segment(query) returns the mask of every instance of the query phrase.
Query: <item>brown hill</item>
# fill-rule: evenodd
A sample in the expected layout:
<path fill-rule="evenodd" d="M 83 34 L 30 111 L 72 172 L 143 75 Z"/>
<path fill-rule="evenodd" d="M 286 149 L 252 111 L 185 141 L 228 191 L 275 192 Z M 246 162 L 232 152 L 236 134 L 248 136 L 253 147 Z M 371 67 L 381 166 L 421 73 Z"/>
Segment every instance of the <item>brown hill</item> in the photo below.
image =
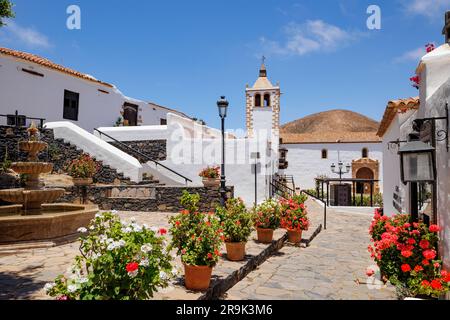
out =
<path fill-rule="evenodd" d="M 379 126 L 378 122 L 363 115 L 358 113 L 346 110 L 331 110 L 310 115 L 306 117 L 287 123 L 281 127 L 280 132 L 284 143 L 308 143 L 329 142 L 333 143 L 338 142 L 365 142 L 380 141 L 376 134 Z"/>

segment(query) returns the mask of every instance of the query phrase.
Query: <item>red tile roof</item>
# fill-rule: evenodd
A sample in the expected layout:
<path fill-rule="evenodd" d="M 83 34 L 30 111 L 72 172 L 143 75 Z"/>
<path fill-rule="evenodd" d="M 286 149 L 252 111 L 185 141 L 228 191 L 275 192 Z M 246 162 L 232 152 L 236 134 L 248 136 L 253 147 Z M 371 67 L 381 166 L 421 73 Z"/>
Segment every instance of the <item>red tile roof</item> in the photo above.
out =
<path fill-rule="evenodd" d="M 0 54 L 2 54 L 29 62 L 35 63 L 47 68 L 51 69 L 68 74 L 72 76 L 100 84 L 110 87 L 113 87 L 113 85 L 96 79 L 88 75 L 60 65 L 53 62 L 47 59 L 38 56 L 33 54 L 28 53 L 0 47 Z"/>
<path fill-rule="evenodd" d="M 395 117 L 396 113 L 403 113 L 410 110 L 417 110 L 420 105 L 420 101 L 419 97 L 413 97 L 405 99 L 401 99 L 389 101 L 384 114 L 377 133 L 377 136 L 382 137 L 386 132 Z"/>

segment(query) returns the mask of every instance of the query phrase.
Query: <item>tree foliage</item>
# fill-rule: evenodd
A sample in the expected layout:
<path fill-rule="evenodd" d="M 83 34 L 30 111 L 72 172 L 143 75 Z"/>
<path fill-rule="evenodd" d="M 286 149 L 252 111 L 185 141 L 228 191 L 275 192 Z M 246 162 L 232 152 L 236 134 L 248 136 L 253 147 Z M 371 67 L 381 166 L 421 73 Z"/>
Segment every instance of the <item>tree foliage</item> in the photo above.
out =
<path fill-rule="evenodd" d="M 0 27 L 6 25 L 3 19 L 12 18 L 15 16 L 13 11 L 12 9 L 13 5 L 10 0 L 0 0 Z"/>

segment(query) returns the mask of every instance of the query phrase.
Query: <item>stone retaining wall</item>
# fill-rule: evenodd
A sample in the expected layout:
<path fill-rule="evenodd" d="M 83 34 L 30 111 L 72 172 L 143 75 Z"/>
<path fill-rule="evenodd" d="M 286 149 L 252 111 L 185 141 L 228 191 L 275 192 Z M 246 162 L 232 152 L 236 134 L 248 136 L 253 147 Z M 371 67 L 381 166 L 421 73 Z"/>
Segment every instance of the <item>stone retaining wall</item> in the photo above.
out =
<path fill-rule="evenodd" d="M 54 138 L 53 130 L 49 129 L 42 129 L 40 133 L 41 135 L 41 140 L 48 143 L 48 149 L 39 155 L 39 161 L 44 161 L 53 163 L 54 167 L 53 171 L 57 173 L 63 172 L 68 162 L 79 157 L 83 152 L 72 145 L 61 140 Z M 27 155 L 25 152 L 18 150 L 18 141 L 28 140 L 27 128 L 20 128 L 5 126 L 0 126 L 0 162 L 3 162 L 7 150 L 9 160 L 14 162 L 19 161 L 26 161 Z M 115 169 L 101 164 L 99 172 L 94 177 L 95 182 L 108 184 L 121 182 L 119 183 L 131 184 L 130 180 L 124 177 L 122 173 L 118 173 Z"/>
<path fill-rule="evenodd" d="M 121 141 L 122 144 L 124 144 L 133 149 L 148 156 L 152 159 L 157 161 L 161 161 L 166 160 L 167 156 L 166 140 L 149 140 L 145 141 Z M 127 153 L 131 153 L 125 147 L 116 142 L 110 142 L 110 144 L 123 151 Z M 147 159 L 142 159 L 136 154 L 132 154 L 141 162 L 147 162 Z"/>
<path fill-rule="evenodd" d="M 181 196 L 184 189 L 191 193 L 198 193 L 200 196 L 200 210 L 205 211 L 212 211 L 220 202 L 220 194 L 218 189 L 208 188 L 203 187 L 163 186 L 148 187 L 142 186 L 86 186 L 86 202 L 97 204 L 101 210 L 138 211 L 161 212 L 177 212 L 183 209 L 178 201 Z M 82 199 L 83 187 L 65 187 L 66 191 L 66 195 L 62 198 L 57 202 L 78 202 Z M 234 187 L 228 187 L 228 197 L 234 196 Z"/>

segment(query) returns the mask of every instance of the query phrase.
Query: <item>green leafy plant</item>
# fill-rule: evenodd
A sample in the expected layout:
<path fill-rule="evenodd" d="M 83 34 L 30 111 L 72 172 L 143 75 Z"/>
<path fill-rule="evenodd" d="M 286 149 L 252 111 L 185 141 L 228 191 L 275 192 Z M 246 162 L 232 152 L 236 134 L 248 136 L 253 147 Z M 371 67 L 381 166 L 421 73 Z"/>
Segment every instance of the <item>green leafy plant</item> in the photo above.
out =
<path fill-rule="evenodd" d="M 213 167 L 209 167 L 208 165 L 208 167 L 202 170 L 199 174 L 200 177 L 207 178 L 219 178 L 220 176 L 220 168 L 219 166 Z"/>
<path fill-rule="evenodd" d="M 224 240 L 223 230 L 221 227 L 219 218 L 213 212 L 207 213 L 198 212 L 198 203 L 201 197 L 197 194 L 191 194 L 184 190 L 180 202 L 184 209 L 177 215 L 168 219 L 171 225 L 170 232 L 172 236 L 171 248 L 175 248 L 183 263 L 196 266 L 214 266 L 221 255 L 220 250 Z"/>
<path fill-rule="evenodd" d="M 87 154 L 82 154 L 78 159 L 72 160 L 66 168 L 67 173 L 74 178 L 91 178 L 95 175 L 99 168 L 98 163 L 94 160 Z"/>
<path fill-rule="evenodd" d="M 138 224 L 133 220 L 129 223 L 121 221 L 119 217 L 113 212 L 108 212 L 96 215 L 88 228 L 81 228 L 77 230 L 82 234 L 80 250 L 81 255 L 76 257 L 69 277 L 62 275 L 57 277 L 53 283 L 48 283 L 45 287 L 47 294 L 60 300 L 138 300 L 151 298 L 158 289 L 167 287 L 169 279 L 178 272 L 172 265 L 172 258 L 165 247 L 166 240 L 164 236 L 168 230 L 147 227 Z"/>
<path fill-rule="evenodd" d="M 280 200 L 281 212 L 281 219 L 280 223 L 283 228 L 290 230 L 300 231 L 309 229 L 310 222 L 307 216 L 307 211 L 306 207 L 304 203 L 307 200 L 303 197 L 296 196 L 290 199 L 286 200 Z"/>
<path fill-rule="evenodd" d="M 252 213 L 247 210 L 242 199 L 238 198 L 231 198 L 226 201 L 225 207 L 218 206 L 216 210 L 216 214 L 220 219 L 221 223 L 224 233 L 226 242 L 246 242 L 250 236 L 253 229 Z"/>
<path fill-rule="evenodd" d="M 369 230 L 371 237 L 372 244 L 368 246 L 369 251 L 379 267 L 382 275 L 394 285 L 400 288 L 403 292 L 408 291 L 412 296 L 421 295 L 425 295 L 433 297 L 437 297 L 448 292 L 450 288 L 450 276 L 446 271 L 442 270 L 442 261 L 438 258 L 437 249 L 439 239 L 438 234 L 440 227 L 436 225 L 428 226 L 421 222 L 415 223 L 409 223 L 411 216 L 403 214 L 390 217 L 382 216 L 377 209 L 375 215 Z"/>
<path fill-rule="evenodd" d="M 6 18 L 13 18 L 16 16 L 15 15 L 12 9 L 13 5 L 10 0 L 0 0 L 0 27 L 6 25 L 3 19 Z"/>
<path fill-rule="evenodd" d="M 273 199 L 268 199 L 258 206 L 254 208 L 253 218 L 254 224 L 257 228 L 270 229 L 276 229 L 280 226 L 281 208 L 278 202 Z"/>

